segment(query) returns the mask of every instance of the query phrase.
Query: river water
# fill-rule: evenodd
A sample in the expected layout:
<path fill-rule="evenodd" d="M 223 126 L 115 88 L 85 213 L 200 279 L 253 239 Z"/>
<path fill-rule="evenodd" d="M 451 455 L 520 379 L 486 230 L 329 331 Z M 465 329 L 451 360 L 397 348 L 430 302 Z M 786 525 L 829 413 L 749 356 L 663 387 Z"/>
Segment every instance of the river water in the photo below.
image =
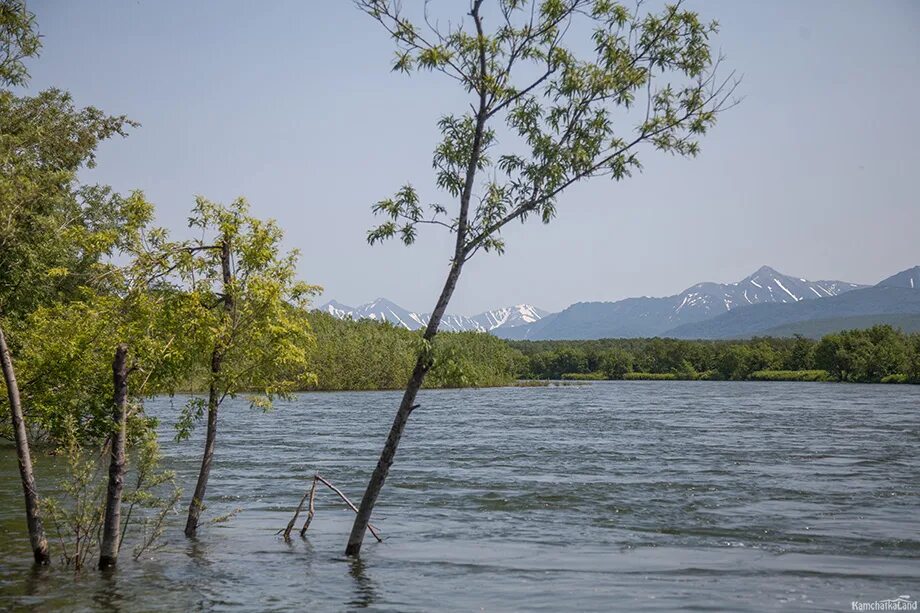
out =
<path fill-rule="evenodd" d="M 357 502 L 373 467 L 399 399 L 399 393 L 303 393 L 267 415 L 249 408 L 243 400 L 228 401 L 222 411 L 216 461 L 209 484 L 208 516 L 242 509 L 232 521 L 204 526 L 197 541 L 182 537 L 183 516 L 173 517 L 162 549 L 136 563 L 126 554 L 116 575 L 103 577 L 93 570 L 75 574 L 57 564 L 49 570 L 31 572 L 13 451 L 3 447 L 0 474 L 0 609 L 142 611 L 327 611 L 367 609 L 387 611 L 622 610 L 851 610 L 851 602 L 920 596 L 920 387 L 807 383 L 606 382 L 580 386 L 423 392 L 373 518 L 386 540 L 380 545 L 368 536 L 359 562 L 342 556 L 352 515 L 328 489 L 317 492 L 317 515 L 305 539 L 285 543 L 278 535 L 317 470 Z M 178 402 L 160 399 L 148 403 L 148 411 L 163 418 L 164 452 L 189 493 L 194 488 L 202 431 L 180 445 L 168 438 Z M 38 479 L 47 461 L 38 460 Z"/>

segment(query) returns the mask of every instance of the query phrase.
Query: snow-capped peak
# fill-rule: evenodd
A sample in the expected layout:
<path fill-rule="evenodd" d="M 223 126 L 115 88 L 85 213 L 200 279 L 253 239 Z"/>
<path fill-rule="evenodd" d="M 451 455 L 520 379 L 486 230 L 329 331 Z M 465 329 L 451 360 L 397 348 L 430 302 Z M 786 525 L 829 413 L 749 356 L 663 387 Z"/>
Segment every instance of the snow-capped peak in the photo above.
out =
<path fill-rule="evenodd" d="M 535 322 L 546 316 L 548 312 L 528 304 L 518 304 L 481 313 L 473 317 L 459 315 L 447 314 L 442 318 L 441 329 L 449 331 L 474 331 L 487 332 L 500 328 L 508 328 Z M 372 302 L 354 307 L 350 307 L 334 300 L 328 302 L 317 309 L 340 319 L 350 318 L 355 319 L 372 319 L 377 321 L 386 322 L 412 330 L 418 329 L 427 325 L 430 318 L 430 313 L 417 313 L 409 311 L 384 298 L 378 298 Z"/>

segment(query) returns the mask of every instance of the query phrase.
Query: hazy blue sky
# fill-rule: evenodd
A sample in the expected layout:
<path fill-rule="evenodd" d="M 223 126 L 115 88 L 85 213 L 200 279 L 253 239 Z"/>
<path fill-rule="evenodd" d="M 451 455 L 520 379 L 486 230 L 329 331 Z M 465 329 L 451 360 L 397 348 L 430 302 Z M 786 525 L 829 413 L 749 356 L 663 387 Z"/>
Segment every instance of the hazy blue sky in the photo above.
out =
<path fill-rule="evenodd" d="M 693 161 L 649 153 L 644 174 L 620 184 L 601 179 L 577 186 L 559 201 L 558 218 L 547 227 L 535 221 L 509 230 L 507 255 L 479 255 L 467 266 L 450 311 L 467 314 L 524 301 L 555 311 L 573 302 L 674 293 L 700 280 L 736 281 L 765 264 L 797 276 L 869 283 L 920 262 L 920 152 L 920 1 L 855 2 L 831 1 L 744 2 L 725 0 L 687 4 L 723 25 L 717 44 L 743 76 L 744 103 L 728 113 L 704 141 L 702 155 Z M 429 311 L 439 291 L 450 251 L 449 238 L 434 231 L 413 247 L 365 245 L 365 232 L 374 222 L 368 206 L 410 180 L 432 200 L 430 163 L 438 116 L 465 103 L 464 95 L 438 76 L 407 77 L 389 72 L 392 42 L 347 0 L 231 2 L 31 0 L 45 38 L 42 56 L 31 64 L 32 90 L 53 85 L 72 91 L 78 103 L 125 114 L 144 124 L 126 139 L 105 144 L 92 178 L 123 190 L 142 188 L 158 207 L 159 223 L 180 230 L 197 193 L 223 202 L 245 194 L 257 215 L 276 218 L 286 228 L 288 245 L 302 250 L 301 276 L 326 288 L 325 296 L 353 305 L 383 295 L 411 309 Z M 440 0 L 441 6 L 464 8 L 461 0 Z"/>

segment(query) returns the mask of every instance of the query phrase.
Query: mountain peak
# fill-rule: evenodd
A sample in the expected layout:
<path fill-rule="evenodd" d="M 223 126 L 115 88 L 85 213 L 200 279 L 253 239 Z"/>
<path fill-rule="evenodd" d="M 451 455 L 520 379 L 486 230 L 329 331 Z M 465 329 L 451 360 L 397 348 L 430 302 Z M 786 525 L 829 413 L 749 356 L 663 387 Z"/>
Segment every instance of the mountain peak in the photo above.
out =
<path fill-rule="evenodd" d="M 783 275 L 773 268 L 767 265 L 763 265 L 747 278 L 750 278 L 762 275 L 777 276 L 786 276 Z"/>

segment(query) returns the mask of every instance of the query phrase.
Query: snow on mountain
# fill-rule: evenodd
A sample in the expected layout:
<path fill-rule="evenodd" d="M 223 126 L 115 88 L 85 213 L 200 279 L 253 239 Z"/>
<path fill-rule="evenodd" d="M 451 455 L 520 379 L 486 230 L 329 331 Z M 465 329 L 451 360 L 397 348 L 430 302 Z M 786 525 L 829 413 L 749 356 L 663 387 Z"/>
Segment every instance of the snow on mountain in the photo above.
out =
<path fill-rule="evenodd" d="M 668 316 L 669 322 L 677 323 L 697 319 L 703 314 L 714 316 L 740 306 L 763 303 L 781 302 L 783 303 L 834 296 L 864 286 L 838 281 L 812 281 L 782 274 L 767 266 L 763 266 L 755 272 L 739 282 L 728 284 L 723 284 L 708 282 L 695 285 L 672 298 L 677 304 Z"/>
<path fill-rule="evenodd" d="M 345 305 L 334 300 L 331 300 L 317 310 L 323 311 L 340 319 L 347 317 L 350 313 L 354 311 L 352 307 Z"/>
<path fill-rule="evenodd" d="M 446 314 L 442 319 L 440 329 L 448 331 L 474 331 L 487 332 L 500 328 L 510 328 L 535 322 L 546 316 L 548 312 L 530 305 L 521 304 L 513 306 L 487 311 L 472 317 L 450 314 Z M 333 300 L 316 309 L 330 314 L 337 318 L 368 319 L 383 321 L 412 330 L 418 329 L 427 325 L 430 318 L 430 313 L 419 314 L 407 310 L 384 298 L 379 298 L 375 301 L 356 307 L 350 307 Z"/>
<path fill-rule="evenodd" d="M 538 321 L 550 313 L 527 304 L 520 304 L 514 306 L 488 311 L 472 317 L 472 319 L 482 330 L 489 331 L 499 328 L 509 328 L 532 323 Z"/>
<path fill-rule="evenodd" d="M 560 312 L 544 318 L 535 323 L 513 328 L 495 330 L 496 334 L 505 338 L 533 340 L 650 337 L 665 335 L 672 329 L 684 325 L 708 320 L 740 307 L 764 303 L 793 303 L 838 295 L 865 286 L 838 281 L 811 281 L 782 274 L 764 265 L 752 274 L 738 282 L 725 284 L 710 282 L 699 283 L 675 295 L 658 298 L 647 297 L 629 298 L 615 302 L 599 302 L 577 303 Z"/>

